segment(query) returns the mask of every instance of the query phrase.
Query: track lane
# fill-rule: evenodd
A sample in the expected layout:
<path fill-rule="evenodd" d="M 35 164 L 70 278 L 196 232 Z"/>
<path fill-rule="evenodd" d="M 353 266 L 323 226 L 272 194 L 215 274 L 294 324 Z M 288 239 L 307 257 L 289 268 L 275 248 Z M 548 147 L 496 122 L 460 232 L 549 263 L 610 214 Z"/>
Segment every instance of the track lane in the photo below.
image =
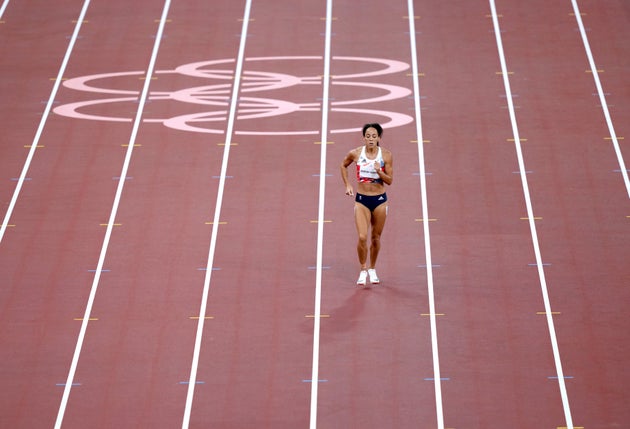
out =
<path fill-rule="evenodd" d="M 90 240 L 98 240 L 101 232 L 98 223 L 90 222 L 88 217 L 99 202 L 90 198 L 95 187 L 104 184 L 91 176 L 97 169 L 95 160 L 101 148 L 86 148 L 83 152 L 76 146 L 68 145 L 52 135 L 64 127 L 52 119 L 47 125 L 40 144 L 50 150 L 38 150 L 29 174 L 32 178 L 18 200 L 12 221 L 15 225 L 2 243 L 1 269 L 3 279 L 2 314 L 3 332 L 1 338 L 7 390 L 3 390 L 2 409 L 3 423 L 10 427 L 40 426 L 43 420 L 49 422 L 58 405 L 60 388 L 56 384 L 64 380 L 58 371 L 68 360 L 67 350 L 78 325 L 73 319 L 81 314 L 72 286 L 81 285 L 88 276 Z M 12 34 L 18 40 L 8 46 L 20 53 L 34 40 L 39 40 L 43 28 L 58 37 L 48 37 L 33 49 L 34 61 L 42 67 L 34 67 L 31 83 L 35 90 L 25 94 L 13 106 L 24 106 L 22 120 L 28 118 L 35 102 L 29 97 L 37 97 L 37 112 L 44 108 L 40 101 L 48 98 L 51 86 L 50 77 L 55 76 L 68 43 L 66 35 L 72 33 L 82 2 L 65 2 L 54 6 L 48 3 L 24 12 L 23 25 Z M 8 113 L 2 119 L 16 124 L 22 135 L 7 133 L 18 143 L 28 131 L 29 145 L 38 122 L 20 129 L 21 122 Z M 25 5 L 21 4 L 7 12 L 5 25 L 16 21 L 14 17 Z M 81 136 L 79 131 L 67 127 L 61 136 Z M 23 84 L 2 93 L 12 96 L 24 90 Z M 3 160 L 23 163 L 23 159 L 2 156 Z M 18 67 L 13 72 L 21 77 L 30 76 Z M 72 164 L 82 157 L 87 162 L 83 165 Z M 18 164 L 2 171 L 18 171 Z M 69 207 L 75 210 L 70 216 L 66 211 Z M 8 52 L 4 59 L 13 57 Z"/>
<path fill-rule="evenodd" d="M 556 385 L 548 383 L 547 372 L 555 373 L 544 317 L 536 315 L 537 308 L 541 306 L 539 281 L 536 270 L 531 237 L 526 220 L 521 220 L 526 214 L 519 172 L 505 100 L 496 43 L 487 5 L 460 2 L 456 9 L 435 4 L 427 5 L 423 15 L 419 50 L 426 74 L 424 81 L 426 136 L 432 142 L 426 145 L 427 170 L 433 173 L 429 179 L 429 200 L 436 221 L 432 229 L 435 263 L 441 265 L 435 272 L 438 312 L 445 315 L 438 319 L 444 399 L 445 424 L 449 427 L 492 427 L 498 421 L 509 426 L 552 425 L 563 421 L 562 407 Z"/>
<path fill-rule="evenodd" d="M 412 142 L 415 137 L 415 126 L 387 127 L 387 120 L 375 112 L 353 113 L 335 109 L 335 103 L 360 98 L 368 98 L 376 92 L 368 87 L 358 91 L 345 83 L 359 82 L 394 85 L 403 88 L 411 88 L 407 6 L 405 1 L 387 5 L 371 2 L 359 10 L 346 3 L 336 2 L 333 8 L 333 58 L 351 57 L 403 61 L 408 69 L 382 76 L 367 76 L 348 79 L 343 76 L 364 73 L 375 68 L 368 63 L 333 62 L 331 95 L 333 103 L 330 121 L 332 129 L 354 128 L 353 133 L 331 134 L 328 165 L 330 172 L 326 218 L 333 221 L 326 226 L 324 259 L 332 267 L 324 273 L 322 312 L 330 317 L 322 319 L 321 378 L 327 381 L 320 386 L 319 420 L 321 427 L 406 427 L 435 424 L 435 398 L 432 381 L 424 380 L 432 376 L 432 367 L 428 318 L 420 315 L 427 312 L 425 271 L 420 266 L 424 260 L 421 224 L 414 219 L 421 218 L 417 145 Z M 359 269 L 356 253 L 356 233 L 352 211 L 353 199 L 346 196 L 339 175 L 339 164 L 349 150 L 362 144 L 360 129 L 364 122 L 378 121 L 386 125 L 381 145 L 394 151 L 394 184 L 387 190 L 390 207 L 388 219 L 383 236 L 378 271 L 383 285 L 359 289 L 355 284 Z M 361 109 L 376 109 L 413 115 L 413 103 L 409 96 L 390 101 L 352 106 Z M 387 16 L 392 19 L 374 21 L 377 16 Z M 356 44 L 356 35 L 360 35 L 361 43 Z"/>
<path fill-rule="evenodd" d="M 254 1 L 251 11 L 238 115 L 233 140 L 237 145 L 231 148 L 221 218 L 225 223 L 219 229 L 207 313 L 214 318 L 206 322 L 197 379 L 204 382 L 196 387 L 190 426 L 216 425 L 223 427 L 299 427 L 308 425 L 310 384 L 305 381 L 311 372 L 312 317 L 314 277 L 315 253 L 317 226 L 310 221 L 317 218 L 317 167 L 320 147 L 315 144 L 320 115 L 317 110 L 256 119 L 255 106 L 265 99 L 317 104 L 321 93 L 321 84 L 292 84 L 286 89 L 264 89 L 262 82 L 278 80 L 278 74 L 317 77 L 321 72 L 321 46 L 307 43 L 286 44 L 283 34 L 299 31 L 319 40 L 323 26 L 321 4 L 304 5 L 297 17 L 289 5 Z M 312 135 L 273 135 L 277 131 L 296 130 L 314 130 Z M 291 59 L 275 57 L 314 56 L 315 59 Z"/>

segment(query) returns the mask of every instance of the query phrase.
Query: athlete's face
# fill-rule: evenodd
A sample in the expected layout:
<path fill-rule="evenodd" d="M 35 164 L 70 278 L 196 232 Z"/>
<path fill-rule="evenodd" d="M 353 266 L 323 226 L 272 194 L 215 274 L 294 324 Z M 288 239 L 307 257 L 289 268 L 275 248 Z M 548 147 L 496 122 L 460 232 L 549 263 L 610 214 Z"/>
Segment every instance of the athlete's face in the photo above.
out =
<path fill-rule="evenodd" d="M 371 127 L 366 130 L 364 137 L 364 141 L 367 147 L 375 147 L 379 144 L 380 138 L 376 129 Z"/>

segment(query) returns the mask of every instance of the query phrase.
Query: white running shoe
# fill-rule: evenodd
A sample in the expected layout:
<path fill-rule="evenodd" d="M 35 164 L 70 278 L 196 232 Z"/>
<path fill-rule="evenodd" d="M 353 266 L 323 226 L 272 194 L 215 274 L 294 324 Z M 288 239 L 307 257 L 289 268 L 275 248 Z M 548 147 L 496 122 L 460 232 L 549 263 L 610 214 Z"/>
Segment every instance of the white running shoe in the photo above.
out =
<path fill-rule="evenodd" d="M 366 285 L 367 281 L 368 272 L 365 270 L 361 270 L 359 277 L 357 281 L 357 285 Z"/>
<path fill-rule="evenodd" d="M 368 272 L 371 284 L 379 284 L 380 282 L 380 281 L 375 270 L 376 269 L 370 268 L 372 269 L 368 269 Z"/>

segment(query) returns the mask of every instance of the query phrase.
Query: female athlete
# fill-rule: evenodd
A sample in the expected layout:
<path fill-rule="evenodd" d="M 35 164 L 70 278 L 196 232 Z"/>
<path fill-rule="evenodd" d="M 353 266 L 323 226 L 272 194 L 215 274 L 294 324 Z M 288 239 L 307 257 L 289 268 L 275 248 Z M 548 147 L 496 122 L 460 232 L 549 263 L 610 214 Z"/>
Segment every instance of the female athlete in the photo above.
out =
<path fill-rule="evenodd" d="M 354 163 L 356 164 L 357 188 L 355 199 L 354 214 L 358 237 L 357 249 L 359 262 L 361 267 L 357 285 L 366 285 L 368 276 L 372 285 L 380 283 L 375 268 L 380 248 L 380 238 L 385 224 L 387 213 L 387 196 L 385 192 L 385 184 L 391 185 L 393 180 L 393 158 L 390 151 L 379 146 L 383 130 L 379 123 L 370 123 L 363 126 L 362 130 L 364 145 L 351 150 L 346 156 L 341 164 L 341 176 L 345 186 L 345 195 L 354 196 L 353 186 L 349 183 L 347 167 Z M 371 232 L 369 252 L 370 266 L 367 265 L 368 255 L 368 232 Z"/>

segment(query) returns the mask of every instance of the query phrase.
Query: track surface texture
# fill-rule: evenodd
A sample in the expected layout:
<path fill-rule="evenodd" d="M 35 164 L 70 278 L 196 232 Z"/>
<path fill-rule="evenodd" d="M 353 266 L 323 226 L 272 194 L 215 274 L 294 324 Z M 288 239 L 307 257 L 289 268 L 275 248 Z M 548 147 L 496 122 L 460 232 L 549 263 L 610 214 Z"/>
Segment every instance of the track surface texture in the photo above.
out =
<path fill-rule="evenodd" d="M 4 0 L 0 6 L 0 339 L 0 428 L 49 428 L 385 429 L 622 429 L 630 426 L 630 326 L 627 306 L 630 301 L 630 146 L 630 4 L 625 0 L 386 0 L 215 0 L 58 0 Z M 338 168 L 348 151 L 362 144 L 361 126 L 376 121 L 385 128 L 381 144 L 394 153 L 394 176 L 378 265 L 381 284 L 357 287 L 358 264 L 352 198 L 345 195 Z"/>

